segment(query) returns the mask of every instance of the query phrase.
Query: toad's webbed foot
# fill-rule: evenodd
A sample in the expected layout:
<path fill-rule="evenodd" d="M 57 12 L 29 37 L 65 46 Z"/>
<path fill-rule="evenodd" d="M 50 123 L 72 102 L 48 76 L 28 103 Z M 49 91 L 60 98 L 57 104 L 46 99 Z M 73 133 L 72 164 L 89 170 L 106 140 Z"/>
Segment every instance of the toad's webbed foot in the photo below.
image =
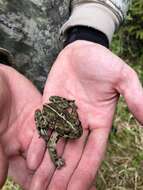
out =
<path fill-rule="evenodd" d="M 57 168 L 58 169 L 59 169 L 65 165 L 65 162 L 63 158 L 58 158 L 58 159 L 55 163 L 55 164 Z"/>

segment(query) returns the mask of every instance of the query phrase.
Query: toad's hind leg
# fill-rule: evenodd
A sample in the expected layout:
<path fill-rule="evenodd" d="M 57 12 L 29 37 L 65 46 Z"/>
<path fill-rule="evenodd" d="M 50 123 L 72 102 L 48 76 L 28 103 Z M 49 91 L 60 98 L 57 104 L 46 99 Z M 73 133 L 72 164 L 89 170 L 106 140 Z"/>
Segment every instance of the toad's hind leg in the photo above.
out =
<path fill-rule="evenodd" d="M 59 134 L 57 132 L 53 132 L 50 138 L 49 139 L 48 143 L 47 144 L 48 149 L 51 159 L 56 167 L 58 168 L 56 169 L 59 169 L 63 166 L 65 165 L 64 159 L 63 159 L 59 157 L 58 156 L 56 148 L 56 145 L 59 139 Z"/>

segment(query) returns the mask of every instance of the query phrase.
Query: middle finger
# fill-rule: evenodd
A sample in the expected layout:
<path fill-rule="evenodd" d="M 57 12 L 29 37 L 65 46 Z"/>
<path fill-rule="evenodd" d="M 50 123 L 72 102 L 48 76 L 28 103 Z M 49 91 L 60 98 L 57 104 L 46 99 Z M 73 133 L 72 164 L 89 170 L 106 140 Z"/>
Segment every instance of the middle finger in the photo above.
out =
<path fill-rule="evenodd" d="M 60 189 L 64 190 L 67 189 L 67 186 L 70 179 L 79 162 L 84 148 L 85 142 L 87 138 L 88 134 L 88 130 L 85 130 L 81 138 L 73 142 L 74 141 L 68 141 L 67 145 L 66 146 L 64 151 L 63 158 L 64 158 L 66 162 L 66 166 L 60 169 L 61 170 L 56 170 L 54 174 L 50 183 L 50 184 L 47 189 L 50 190 L 55 190 Z"/>
<path fill-rule="evenodd" d="M 46 190 L 46 188 L 50 182 L 51 178 L 52 177 L 55 170 L 55 167 L 51 160 L 50 156 L 48 152 L 48 149 L 45 154 L 44 158 L 41 164 L 37 170 L 32 180 L 32 181 L 31 185 L 30 190 Z M 58 151 L 58 155 L 62 155 L 63 149 L 64 151 L 65 141 L 61 140 L 62 141 L 59 141 L 57 148 Z"/>

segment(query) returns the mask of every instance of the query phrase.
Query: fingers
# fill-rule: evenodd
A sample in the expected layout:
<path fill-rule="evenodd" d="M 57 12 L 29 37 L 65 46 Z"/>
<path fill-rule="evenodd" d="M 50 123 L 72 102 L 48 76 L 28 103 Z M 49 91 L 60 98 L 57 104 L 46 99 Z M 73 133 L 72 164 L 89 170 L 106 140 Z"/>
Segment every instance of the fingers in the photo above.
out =
<path fill-rule="evenodd" d="M 66 165 L 62 168 L 60 170 L 56 170 L 53 176 L 49 186 L 48 185 L 48 190 L 58 190 L 56 189 L 66 190 L 70 179 L 79 162 L 81 158 L 82 153 L 84 148 L 85 142 L 87 138 L 88 134 L 88 133 L 87 129 L 83 134 L 81 138 L 80 139 L 71 141 L 69 140 L 65 148 L 64 153 L 62 157 L 65 159 Z"/>
<path fill-rule="evenodd" d="M 44 159 L 43 159 L 42 163 L 36 172 L 34 177 L 33 178 L 30 188 L 30 190 L 46 190 L 46 186 L 47 186 L 53 174 L 54 170 L 54 166 L 50 163 L 50 159 L 48 153 L 45 153 Z"/>
<path fill-rule="evenodd" d="M 121 72 L 121 77 L 117 86 L 117 91 L 118 89 L 119 93 L 123 95 L 130 110 L 139 122 L 143 124 L 143 89 L 137 75 L 134 70 L 129 67 L 129 66 L 125 64 Z"/>
<path fill-rule="evenodd" d="M 27 153 L 27 164 L 29 169 L 32 170 L 36 170 L 42 161 L 42 160 L 44 156 L 46 146 L 44 141 L 41 137 L 40 139 L 39 136 L 36 130 L 35 132 L 30 145 Z"/>
<path fill-rule="evenodd" d="M 0 144 L 0 187 L 2 187 L 6 179 L 8 171 L 8 162 L 2 147 Z"/>
<path fill-rule="evenodd" d="M 46 190 L 48 185 L 49 185 L 51 178 L 52 177 L 55 170 L 55 167 L 50 158 L 48 150 L 46 151 L 48 152 L 46 152 L 43 160 L 41 164 L 37 170 L 32 180 L 31 187 L 30 185 L 30 190 Z M 57 146 L 58 154 L 58 155 L 62 155 L 64 149 L 65 143 L 62 139 L 61 142 L 60 140 Z"/>
<path fill-rule="evenodd" d="M 99 167 L 101 161 L 103 157 L 105 150 L 109 132 L 109 129 L 99 128 L 98 129 L 94 129 L 90 134 L 82 156 L 78 166 L 74 172 L 72 177 L 68 185 L 68 186 L 67 190 L 85 190 L 89 189 L 91 184 L 93 181 L 95 177 L 95 175 Z"/>
<path fill-rule="evenodd" d="M 21 187 L 25 190 L 29 190 L 30 182 L 31 184 L 32 176 L 33 176 L 31 171 L 27 168 L 26 162 L 23 158 L 19 156 L 16 156 L 11 159 L 10 158 L 9 165 L 9 173 L 8 173 L 16 183 L 20 184 Z"/>

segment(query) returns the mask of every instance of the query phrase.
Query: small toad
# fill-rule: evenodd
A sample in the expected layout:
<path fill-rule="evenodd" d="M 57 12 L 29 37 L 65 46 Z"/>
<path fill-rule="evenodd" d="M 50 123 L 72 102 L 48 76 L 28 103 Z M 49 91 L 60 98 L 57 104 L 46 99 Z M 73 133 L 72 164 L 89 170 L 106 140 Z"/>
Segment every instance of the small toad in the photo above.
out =
<path fill-rule="evenodd" d="M 38 109 L 35 112 L 35 119 L 36 127 L 40 136 L 41 137 L 45 140 L 51 159 L 56 167 L 59 169 L 66 164 L 63 158 L 59 157 L 58 156 L 56 149 L 56 145 L 59 139 L 63 137 L 63 138 L 68 139 L 76 139 L 82 136 L 83 131 L 80 120 L 79 119 L 77 111 L 77 107 L 74 100 L 68 100 L 65 98 L 57 96 L 51 96 L 49 99 L 50 103 L 44 104 L 42 110 Z M 51 129 L 51 133 L 52 132 L 50 136 L 48 134 L 49 129 Z"/>

